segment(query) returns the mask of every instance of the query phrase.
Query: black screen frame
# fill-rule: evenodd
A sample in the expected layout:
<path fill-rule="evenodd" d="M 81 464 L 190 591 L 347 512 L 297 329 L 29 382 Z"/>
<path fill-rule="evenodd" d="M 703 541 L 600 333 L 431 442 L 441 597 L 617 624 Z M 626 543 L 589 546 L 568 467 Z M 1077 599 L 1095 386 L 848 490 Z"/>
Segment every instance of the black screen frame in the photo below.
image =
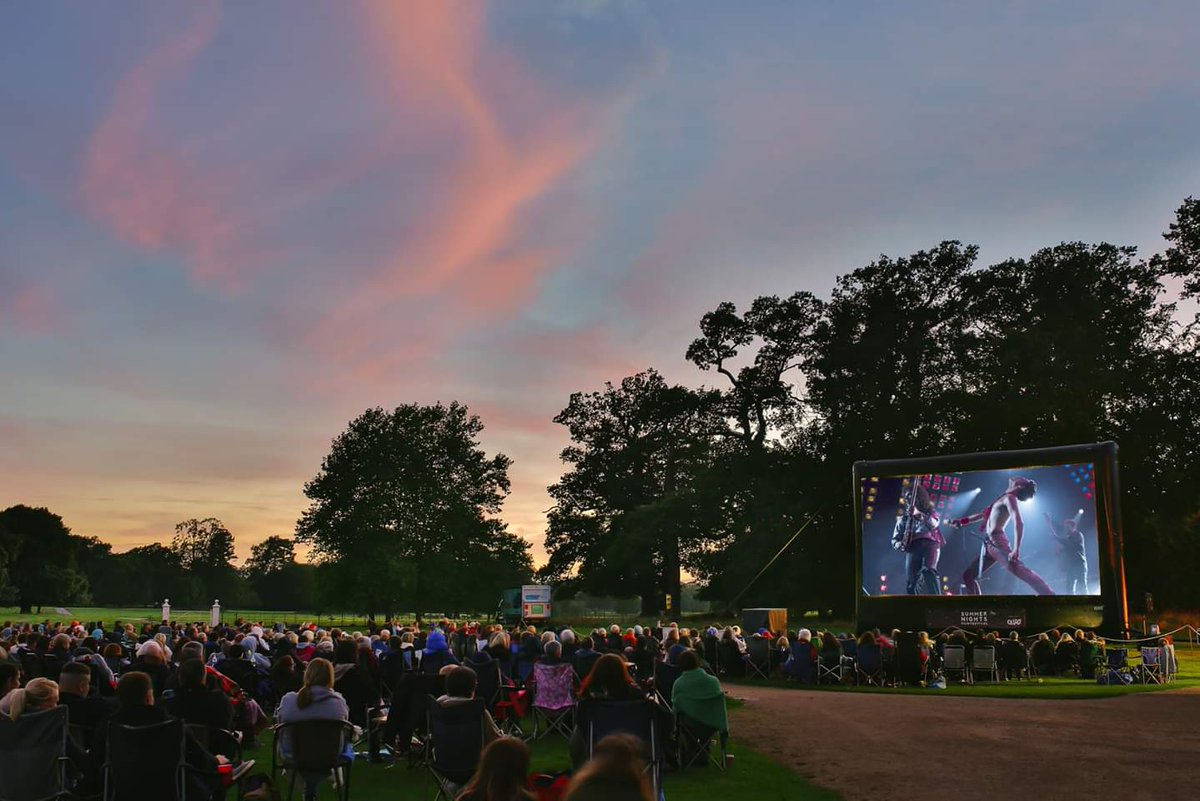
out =
<path fill-rule="evenodd" d="M 989 621 L 980 627 L 1040 631 L 1056 627 L 1089 628 L 1112 634 L 1128 633 L 1128 619 L 1119 500 L 1118 446 L 1112 441 L 1096 443 L 1033 449 L 957 454 L 855 462 L 852 471 L 855 555 L 856 628 L 941 630 L 956 627 L 949 621 L 957 621 L 964 629 L 979 620 Z M 863 555 L 862 478 L 869 478 L 1066 465 L 1082 462 L 1095 464 L 1095 501 L 1101 594 L 1097 596 L 1010 596 L 1006 595 L 952 596 L 864 595 Z"/>

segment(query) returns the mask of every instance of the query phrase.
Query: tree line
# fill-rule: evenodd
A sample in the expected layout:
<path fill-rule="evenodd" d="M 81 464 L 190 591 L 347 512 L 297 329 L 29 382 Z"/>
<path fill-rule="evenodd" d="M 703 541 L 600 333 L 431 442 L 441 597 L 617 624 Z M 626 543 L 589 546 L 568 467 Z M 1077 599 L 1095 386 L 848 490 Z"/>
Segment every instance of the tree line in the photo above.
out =
<path fill-rule="evenodd" d="M 711 384 L 693 388 L 670 384 L 654 368 L 609 384 L 599 391 L 574 393 L 556 420 L 570 432 L 571 444 L 561 453 L 566 473 L 553 486 L 542 578 L 590 593 L 617 585 L 638 588 L 645 614 L 664 607 L 664 594 L 679 598 L 681 568 L 694 575 L 713 600 L 849 612 L 855 596 L 851 465 L 856 460 L 1054 446 L 1112 439 L 1120 444 L 1122 507 L 1130 598 L 1137 603 L 1149 591 L 1163 604 L 1193 609 L 1200 600 L 1200 329 L 1200 315 L 1188 321 L 1187 303 L 1200 299 L 1200 202 L 1188 197 L 1169 228 L 1163 252 L 1141 259 L 1133 247 L 1067 242 L 986 266 L 978 264 L 978 248 L 950 240 L 901 258 L 883 257 L 839 277 L 828 298 L 806 291 L 756 298 L 745 309 L 724 301 L 701 317 L 698 337 L 681 352 Z M 755 582 L 755 577 L 810 516 L 814 522 Z"/>
<path fill-rule="evenodd" d="M 495 609 L 501 588 L 527 582 L 534 573 L 529 543 L 511 533 L 498 515 L 509 488 L 507 455 L 487 456 L 477 441 L 484 424 L 459 403 L 368 409 L 335 439 L 317 475 L 304 487 L 311 504 L 298 521 L 293 537 L 272 536 L 254 546 L 242 567 L 235 567 L 234 536 L 218 518 L 192 519 L 178 523 L 169 545 L 151 544 L 120 553 L 96 537 L 77 535 L 51 510 L 18 505 L 0 512 L 0 604 L 16 603 L 23 613 L 44 605 L 142 606 L 168 598 L 179 608 L 204 608 L 218 598 L 226 608 L 368 613 L 483 611 Z M 310 560 L 296 560 L 296 545 L 309 547 Z"/>
<path fill-rule="evenodd" d="M 883 257 L 839 277 L 827 298 L 805 291 L 754 298 L 746 308 L 722 301 L 699 320 L 699 334 L 680 354 L 711 384 L 673 385 L 653 368 L 572 396 L 555 419 L 571 437 L 561 456 L 564 472 L 552 486 L 545 541 L 549 561 L 535 576 L 557 584 L 559 597 L 625 588 L 649 615 L 681 601 L 681 573 L 694 576 L 708 600 L 849 612 L 855 595 L 850 469 L 855 460 L 1053 446 L 1111 439 L 1120 444 L 1125 551 L 1131 600 L 1151 591 L 1162 605 L 1191 608 L 1200 603 L 1200 361 L 1200 314 L 1186 310 L 1200 298 L 1200 202 L 1188 197 L 1165 234 L 1165 249 L 1144 259 L 1132 247 L 1066 242 L 990 265 L 978 265 L 978 248 L 950 240 L 903 257 Z M 309 500 L 292 537 L 276 536 L 259 543 L 241 569 L 233 565 L 233 536 L 218 519 L 182 521 L 169 545 L 153 544 L 118 554 L 95 537 L 77 536 L 50 510 L 16 506 L 0 512 L 0 600 L 26 607 L 45 603 L 143 604 L 169 596 L 180 605 L 205 605 L 215 598 L 244 607 L 368 612 L 491 609 L 500 589 L 535 577 L 529 544 L 508 530 L 501 516 L 511 462 L 504 454 L 487 455 L 478 441 L 484 423 L 460 403 L 367 409 L 338 436 L 305 492 Z M 779 559 L 770 561 L 808 519 L 812 524 Z M 295 544 L 309 548 L 310 562 L 296 562 Z"/>

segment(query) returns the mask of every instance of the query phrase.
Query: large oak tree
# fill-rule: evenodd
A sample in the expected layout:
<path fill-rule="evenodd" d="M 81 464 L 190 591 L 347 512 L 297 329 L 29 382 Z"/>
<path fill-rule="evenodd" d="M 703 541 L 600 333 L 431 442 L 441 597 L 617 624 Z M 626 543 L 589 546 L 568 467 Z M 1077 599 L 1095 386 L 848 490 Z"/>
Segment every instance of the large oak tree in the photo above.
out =
<path fill-rule="evenodd" d="M 304 486 L 311 504 L 297 523 L 296 540 L 309 545 L 323 572 L 322 587 L 329 592 L 328 609 L 336 601 L 358 604 L 370 614 L 404 610 L 418 611 L 491 608 L 501 587 L 526 580 L 532 570 L 528 543 L 508 531 L 498 515 L 509 490 L 510 459 L 503 454 L 487 455 L 479 443 L 483 423 L 462 404 L 406 404 L 389 411 L 378 407 L 363 412 L 336 438 L 317 475 Z"/>

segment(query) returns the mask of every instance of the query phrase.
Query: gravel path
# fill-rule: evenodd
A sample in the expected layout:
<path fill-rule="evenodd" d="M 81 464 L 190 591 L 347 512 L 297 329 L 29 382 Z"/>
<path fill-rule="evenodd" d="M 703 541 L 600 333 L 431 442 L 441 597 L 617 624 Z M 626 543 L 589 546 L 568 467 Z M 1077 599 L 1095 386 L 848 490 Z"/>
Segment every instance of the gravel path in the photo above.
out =
<path fill-rule="evenodd" d="M 745 702 L 743 707 L 729 711 L 734 738 L 794 769 L 817 784 L 840 792 L 847 801 L 927 801 L 931 798 L 967 798 L 977 801 L 1119 798 L 1124 801 L 1200 798 L 1200 778 L 1195 765 L 1200 753 L 1200 692 L 1192 690 L 1146 693 L 1096 700 L 1034 700 L 812 691 L 727 684 L 728 694 Z"/>

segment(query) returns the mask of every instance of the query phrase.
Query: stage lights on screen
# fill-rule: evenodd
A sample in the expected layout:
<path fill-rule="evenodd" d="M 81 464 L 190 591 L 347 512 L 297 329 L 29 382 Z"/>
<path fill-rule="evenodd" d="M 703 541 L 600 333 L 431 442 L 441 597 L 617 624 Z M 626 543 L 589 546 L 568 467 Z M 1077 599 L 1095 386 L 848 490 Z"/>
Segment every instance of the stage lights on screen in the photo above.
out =
<path fill-rule="evenodd" d="M 936 510 L 943 513 L 951 503 L 954 497 L 959 491 L 960 476 L 956 475 L 932 474 L 926 474 L 920 476 L 904 478 L 896 512 L 897 519 L 902 516 L 908 502 L 907 498 L 911 490 L 913 481 L 917 479 L 927 491 Z"/>
<path fill-rule="evenodd" d="M 1091 500 L 1095 492 L 1095 476 L 1094 465 L 1090 463 L 1086 465 L 1075 465 L 1069 466 L 1069 476 L 1086 499 Z"/>

